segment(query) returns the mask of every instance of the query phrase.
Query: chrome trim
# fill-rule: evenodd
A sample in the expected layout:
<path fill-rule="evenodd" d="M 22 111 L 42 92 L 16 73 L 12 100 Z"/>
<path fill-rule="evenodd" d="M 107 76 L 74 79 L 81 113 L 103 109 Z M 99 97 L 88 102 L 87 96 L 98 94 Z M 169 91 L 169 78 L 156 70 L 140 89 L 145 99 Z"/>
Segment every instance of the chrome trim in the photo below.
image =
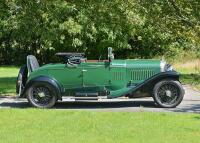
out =
<path fill-rule="evenodd" d="M 161 72 L 165 72 L 166 62 L 167 61 L 161 60 L 160 63 L 160 70 Z"/>
<path fill-rule="evenodd" d="M 172 71 L 173 70 L 173 66 L 172 65 L 168 65 L 167 67 L 166 65 L 166 71 Z"/>

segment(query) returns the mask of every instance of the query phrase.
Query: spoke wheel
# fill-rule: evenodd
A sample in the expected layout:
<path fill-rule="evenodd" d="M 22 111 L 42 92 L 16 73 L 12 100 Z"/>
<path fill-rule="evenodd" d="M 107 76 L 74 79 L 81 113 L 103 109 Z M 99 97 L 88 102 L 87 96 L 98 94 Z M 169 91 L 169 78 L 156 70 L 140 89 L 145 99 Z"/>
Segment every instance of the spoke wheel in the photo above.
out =
<path fill-rule="evenodd" d="M 50 92 L 50 90 L 46 87 L 35 87 L 31 89 L 32 94 L 32 98 L 33 100 L 36 104 L 45 105 L 49 103 L 52 99 L 53 97 Z"/>
<path fill-rule="evenodd" d="M 56 102 L 57 98 L 56 97 L 56 92 L 54 87 L 53 86 L 46 83 L 34 83 L 29 89 L 27 94 L 27 98 L 30 104 L 35 107 L 40 108 L 49 108 L 53 107 Z"/>
<path fill-rule="evenodd" d="M 165 84 L 161 86 L 158 90 L 158 98 L 160 99 L 161 103 L 168 104 L 172 104 L 176 102 L 179 96 L 179 91 L 178 87 L 177 89 L 175 85 L 171 84 Z"/>
<path fill-rule="evenodd" d="M 177 81 L 162 81 L 158 83 L 157 83 L 154 88 L 153 95 L 154 93 L 154 100 L 159 106 L 164 107 L 169 107 L 167 108 L 175 107 L 180 104 L 183 99 L 184 93 L 184 91 L 181 84 Z"/>

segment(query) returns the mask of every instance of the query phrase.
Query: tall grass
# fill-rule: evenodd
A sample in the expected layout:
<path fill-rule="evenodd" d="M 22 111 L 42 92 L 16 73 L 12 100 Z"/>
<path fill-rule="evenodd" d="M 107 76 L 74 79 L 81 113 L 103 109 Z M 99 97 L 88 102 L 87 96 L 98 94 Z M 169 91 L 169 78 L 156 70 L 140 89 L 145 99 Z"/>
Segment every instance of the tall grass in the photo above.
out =
<path fill-rule="evenodd" d="M 200 59 L 193 59 L 189 60 L 186 61 L 184 60 L 181 62 L 179 62 L 173 63 L 173 65 L 175 69 L 176 70 L 183 74 L 199 74 L 200 72 Z"/>
<path fill-rule="evenodd" d="M 186 84 L 190 84 L 191 85 L 195 88 L 199 90 L 200 90 L 200 59 L 190 59 L 190 60 L 186 58 L 182 60 L 184 61 L 180 61 L 173 64 L 175 70 L 176 70 L 181 73 L 181 79 L 180 77 L 182 83 Z"/>

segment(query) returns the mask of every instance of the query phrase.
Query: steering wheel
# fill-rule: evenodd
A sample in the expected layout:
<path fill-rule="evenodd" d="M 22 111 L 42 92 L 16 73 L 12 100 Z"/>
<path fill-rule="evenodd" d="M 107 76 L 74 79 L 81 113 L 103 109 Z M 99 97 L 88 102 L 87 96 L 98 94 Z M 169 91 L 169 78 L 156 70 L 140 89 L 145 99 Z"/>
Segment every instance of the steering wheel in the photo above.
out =
<path fill-rule="evenodd" d="M 73 57 L 68 58 L 68 63 L 71 64 L 76 64 L 76 65 L 81 63 L 81 57 L 71 56 Z"/>

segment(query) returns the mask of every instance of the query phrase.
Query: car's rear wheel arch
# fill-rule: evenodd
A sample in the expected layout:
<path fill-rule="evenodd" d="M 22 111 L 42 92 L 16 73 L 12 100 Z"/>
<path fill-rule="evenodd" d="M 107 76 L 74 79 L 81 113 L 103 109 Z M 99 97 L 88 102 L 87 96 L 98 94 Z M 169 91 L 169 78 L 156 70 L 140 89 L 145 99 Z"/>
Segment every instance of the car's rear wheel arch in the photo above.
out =
<path fill-rule="evenodd" d="M 28 81 L 28 83 L 26 84 L 24 92 L 23 93 L 25 98 L 27 90 L 35 83 L 44 83 L 49 84 L 55 89 L 56 93 L 57 99 L 60 100 L 62 99 L 62 95 L 63 87 L 54 79 L 50 77 L 45 76 L 41 76 L 34 78 Z"/>

